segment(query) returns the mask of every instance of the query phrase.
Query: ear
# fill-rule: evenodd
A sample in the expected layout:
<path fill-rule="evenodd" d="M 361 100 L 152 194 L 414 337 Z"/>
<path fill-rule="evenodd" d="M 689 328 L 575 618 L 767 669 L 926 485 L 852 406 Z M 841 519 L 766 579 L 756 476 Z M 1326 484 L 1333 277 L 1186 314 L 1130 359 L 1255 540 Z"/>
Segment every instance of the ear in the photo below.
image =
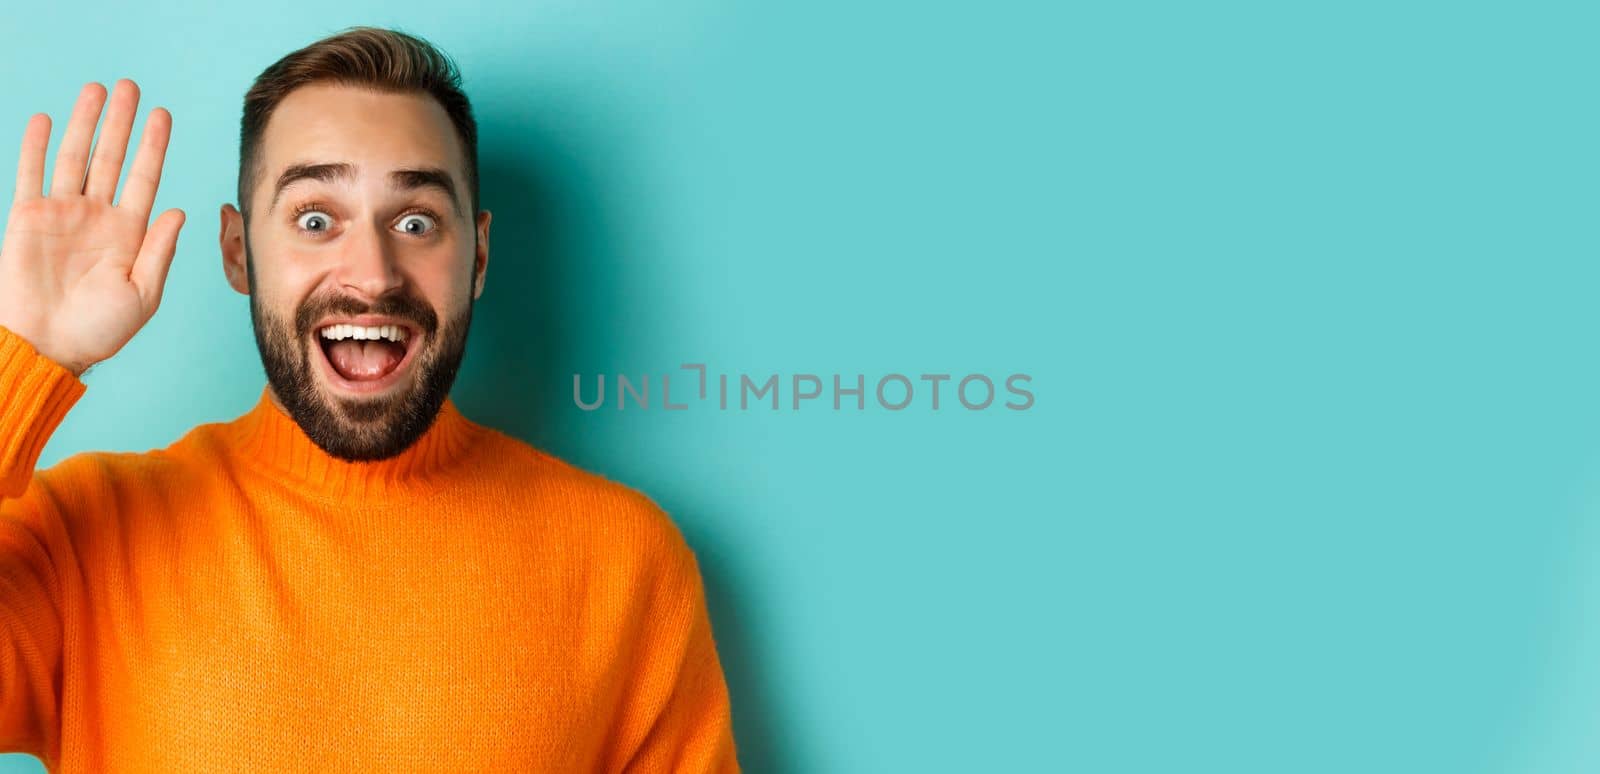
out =
<path fill-rule="evenodd" d="M 244 238 L 244 227 L 242 215 L 232 204 L 225 203 L 221 206 L 219 239 L 223 261 L 223 269 L 229 285 L 238 292 L 247 296 L 250 292 Z"/>
<path fill-rule="evenodd" d="M 474 285 L 473 296 L 475 300 L 481 296 L 483 290 L 489 254 L 489 230 L 492 214 L 489 210 L 483 210 L 478 213 L 476 231 L 477 229 L 476 252 L 474 264 Z"/>

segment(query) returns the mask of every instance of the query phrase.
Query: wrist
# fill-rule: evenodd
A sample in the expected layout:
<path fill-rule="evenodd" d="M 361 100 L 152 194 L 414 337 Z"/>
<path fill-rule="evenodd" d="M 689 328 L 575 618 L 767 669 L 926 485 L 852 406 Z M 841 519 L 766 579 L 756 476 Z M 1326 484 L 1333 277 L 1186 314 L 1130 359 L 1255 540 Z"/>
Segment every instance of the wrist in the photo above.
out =
<path fill-rule="evenodd" d="M 55 352 L 44 342 L 44 337 L 32 332 L 28 326 L 16 324 L 0 319 L 0 328 L 21 339 L 38 354 L 66 370 L 76 378 L 81 376 L 92 364 L 78 358 L 68 357 Z"/>

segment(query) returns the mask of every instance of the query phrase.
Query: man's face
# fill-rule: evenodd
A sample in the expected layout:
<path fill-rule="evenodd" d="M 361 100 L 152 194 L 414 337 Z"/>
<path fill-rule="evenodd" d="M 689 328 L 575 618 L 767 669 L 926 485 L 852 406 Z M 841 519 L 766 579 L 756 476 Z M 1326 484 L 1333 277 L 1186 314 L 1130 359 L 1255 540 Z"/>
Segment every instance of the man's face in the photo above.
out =
<path fill-rule="evenodd" d="M 465 346 L 473 301 L 481 291 L 490 213 L 472 214 L 461 143 L 443 107 L 426 95 L 385 94 L 344 86 L 317 84 L 297 88 L 280 102 L 263 133 L 258 177 L 251 195 L 248 235 L 231 206 L 223 209 L 223 250 L 230 283 L 249 292 L 256 339 L 274 396 L 314 442 L 334 456 L 352 460 L 383 459 L 404 450 L 431 425 L 454 380 Z"/>

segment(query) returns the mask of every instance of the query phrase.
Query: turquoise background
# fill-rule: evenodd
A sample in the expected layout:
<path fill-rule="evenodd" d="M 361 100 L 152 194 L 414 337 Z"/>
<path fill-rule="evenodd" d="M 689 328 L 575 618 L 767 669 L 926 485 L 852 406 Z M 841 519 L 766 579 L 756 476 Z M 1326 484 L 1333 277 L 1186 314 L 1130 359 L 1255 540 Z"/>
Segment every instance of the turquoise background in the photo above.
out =
<path fill-rule="evenodd" d="M 394 25 L 430 38 L 460 61 L 481 122 L 485 206 L 495 212 L 490 272 L 456 399 L 468 415 L 648 492 L 674 515 L 702 560 L 744 767 L 753 772 L 1580 772 L 1600 768 L 1600 369 L 1596 363 L 1600 125 L 1596 6 L 1577 2 L 1118 3 L 1114 4 L 694 2 L 148 4 L 136 13 L 78 4 L 7 6 L 0 58 L 0 180 L 9 181 L 26 116 L 44 109 L 62 123 L 82 82 L 132 76 L 176 121 L 159 205 L 190 213 L 160 313 L 124 352 L 86 377 L 90 388 L 45 450 L 46 465 L 78 450 L 160 448 L 194 425 L 245 412 L 264 383 L 244 299 L 225 287 L 216 242 L 217 206 L 233 199 L 240 100 L 252 77 L 282 54 L 351 23 Z M 571 374 L 664 373 L 687 361 L 732 374 L 1031 373 L 1037 401 L 1030 411 L 930 409 L 579 412 L 570 398 Z M 12 755 L 9 771 L 37 771 L 34 759 Z"/>

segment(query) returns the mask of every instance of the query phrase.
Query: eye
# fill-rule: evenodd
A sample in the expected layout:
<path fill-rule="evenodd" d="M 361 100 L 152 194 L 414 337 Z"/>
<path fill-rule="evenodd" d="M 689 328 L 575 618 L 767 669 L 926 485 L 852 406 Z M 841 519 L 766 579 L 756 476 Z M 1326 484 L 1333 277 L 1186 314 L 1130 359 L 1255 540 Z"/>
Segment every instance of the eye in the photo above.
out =
<path fill-rule="evenodd" d="M 330 224 L 330 219 L 326 214 L 318 210 L 306 210 L 296 215 L 296 224 L 301 230 L 311 233 L 320 233 L 326 231 Z"/>
<path fill-rule="evenodd" d="M 398 225 L 398 229 L 406 233 L 419 236 L 432 232 L 437 226 L 436 222 L 431 215 L 423 213 L 411 213 L 404 217 Z"/>

